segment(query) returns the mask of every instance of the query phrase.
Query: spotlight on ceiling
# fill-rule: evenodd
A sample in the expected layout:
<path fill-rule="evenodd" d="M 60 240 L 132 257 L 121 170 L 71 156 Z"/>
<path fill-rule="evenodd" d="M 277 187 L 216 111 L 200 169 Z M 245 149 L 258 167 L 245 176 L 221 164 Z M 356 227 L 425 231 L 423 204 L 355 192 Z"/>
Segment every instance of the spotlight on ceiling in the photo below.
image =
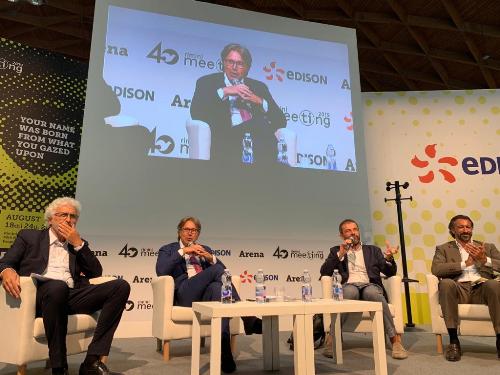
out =
<path fill-rule="evenodd" d="M 8 0 L 9 2 L 18 3 L 22 1 L 23 1 L 35 6 L 40 6 L 46 4 L 46 0 Z"/>

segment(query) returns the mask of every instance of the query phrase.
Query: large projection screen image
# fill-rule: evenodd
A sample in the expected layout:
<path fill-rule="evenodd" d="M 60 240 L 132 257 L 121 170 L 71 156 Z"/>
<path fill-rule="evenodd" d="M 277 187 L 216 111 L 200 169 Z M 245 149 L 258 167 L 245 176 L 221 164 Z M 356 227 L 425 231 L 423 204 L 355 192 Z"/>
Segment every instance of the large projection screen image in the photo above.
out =
<path fill-rule="evenodd" d="M 338 243 L 338 223 L 346 217 L 359 221 L 364 242 L 371 240 L 367 177 L 360 109 L 360 90 L 355 30 L 293 20 L 192 1 L 126 0 L 96 1 L 91 57 L 80 159 L 77 197 L 84 205 L 79 229 L 99 253 L 107 273 L 133 281 L 153 276 L 157 252 L 160 246 L 177 240 L 176 225 L 180 218 L 190 215 L 199 217 L 202 223 L 200 242 L 210 245 L 234 274 L 251 275 L 263 267 L 276 284 L 290 283 L 289 288 L 294 288 L 289 274 L 300 275 L 306 266 L 316 276 L 330 246 Z M 137 310 L 137 304 L 150 302 L 150 285 L 133 285 L 128 321 L 147 321 L 147 312 Z"/>

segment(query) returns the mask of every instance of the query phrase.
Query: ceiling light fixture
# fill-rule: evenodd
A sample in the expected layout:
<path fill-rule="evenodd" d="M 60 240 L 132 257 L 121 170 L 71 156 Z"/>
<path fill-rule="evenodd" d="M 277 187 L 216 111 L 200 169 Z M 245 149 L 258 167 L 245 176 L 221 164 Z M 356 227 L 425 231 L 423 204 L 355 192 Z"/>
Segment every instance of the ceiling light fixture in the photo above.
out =
<path fill-rule="evenodd" d="M 18 3 L 22 1 L 29 3 L 32 5 L 36 6 L 40 6 L 46 4 L 46 0 L 8 0 L 9 2 Z"/>

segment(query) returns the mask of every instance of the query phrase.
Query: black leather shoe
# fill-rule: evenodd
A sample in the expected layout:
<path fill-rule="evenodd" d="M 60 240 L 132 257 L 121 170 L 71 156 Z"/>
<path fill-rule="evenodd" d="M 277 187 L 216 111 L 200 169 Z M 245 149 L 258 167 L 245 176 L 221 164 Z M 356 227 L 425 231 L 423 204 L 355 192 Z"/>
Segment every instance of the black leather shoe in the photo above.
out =
<path fill-rule="evenodd" d="M 258 334 L 262 334 L 262 321 L 260 318 L 252 317 L 244 317 L 243 321 L 244 325 L 245 334 L 247 335 Z"/>
<path fill-rule="evenodd" d="M 66 368 L 52 368 L 52 375 L 68 375 L 68 369 Z"/>
<path fill-rule="evenodd" d="M 83 362 L 80 366 L 79 371 L 79 375 L 110 375 L 110 372 L 104 363 L 103 363 L 99 360 L 96 361 L 90 365 L 85 365 Z"/>
<path fill-rule="evenodd" d="M 450 343 L 447 347 L 445 353 L 445 358 L 447 361 L 451 361 L 455 362 L 456 361 L 460 361 L 462 353 L 461 348 L 459 343 Z"/>

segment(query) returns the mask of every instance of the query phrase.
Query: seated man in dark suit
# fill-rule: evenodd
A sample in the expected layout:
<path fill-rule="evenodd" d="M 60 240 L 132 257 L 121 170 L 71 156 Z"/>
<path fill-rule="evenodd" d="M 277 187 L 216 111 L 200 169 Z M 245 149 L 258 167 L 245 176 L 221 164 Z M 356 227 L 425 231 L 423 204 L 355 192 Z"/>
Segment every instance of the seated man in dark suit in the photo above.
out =
<path fill-rule="evenodd" d="M 241 161 L 242 157 L 243 140 L 247 132 L 252 140 L 253 161 L 260 164 L 262 159 L 268 162 L 277 160 L 277 144 L 274 133 L 278 128 L 286 126 L 286 119 L 283 113 L 271 95 L 267 86 L 262 82 L 252 79 L 247 76 L 252 64 L 252 57 L 247 48 L 238 44 L 229 44 L 221 51 L 221 60 L 224 72 L 212 74 L 198 78 L 190 109 L 192 119 L 204 121 L 210 125 L 212 137 L 211 154 L 211 160 Z"/>
<path fill-rule="evenodd" d="M 99 261 L 89 248 L 88 243 L 81 238 L 76 226 L 80 214 L 81 206 L 76 199 L 64 197 L 55 200 L 46 207 L 45 217 L 49 229 L 39 230 L 21 230 L 12 246 L 0 262 L 0 275 L 4 289 L 15 298 L 20 298 L 20 276 L 29 276 L 34 273 L 44 276 L 47 280 L 43 281 L 37 280 L 36 307 L 36 315 L 42 316 L 49 349 L 49 357 L 53 374 L 68 374 L 68 365 L 66 355 L 66 339 L 68 315 L 81 313 L 88 314 L 101 310 L 94 336 L 88 348 L 87 355 L 79 370 L 79 375 L 108 375 L 109 371 L 99 358 L 108 355 L 115 330 L 119 323 L 130 292 L 130 285 L 124 280 L 115 280 L 97 285 L 90 285 L 87 279 L 102 276 L 102 267 Z"/>
<path fill-rule="evenodd" d="M 336 268 L 339 272 L 342 278 L 343 291 L 345 299 L 374 301 L 382 303 L 383 311 L 384 329 L 392 344 L 392 357 L 396 359 L 407 359 L 407 352 L 402 345 L 400 336 L 396 331 L 392 315 L 388 306 L 386 292 L 383 286 L 380 273 L 389 277 L 396 274 L 397 268 L 393 255 L 398 252 L 398 247 L 392 248 L 388 243 L 384 253 L 377 246 L 361 244 L 358 224 L 353 219 L 346 219 L 339 224 L 339 231 L 343 244 L 330 248 L 330 253 L 321 268 L 321 276 L 332 276 Z M 333 356 L 330 337 L 329 335 L 324 355 L 329 357 Z M 344 320 L 346 314 L 343 314 Z"/>
<path fill-rule="evenodd" d="M 168 275 L 173 276 L 175 285 L 174 304 L 191 308 L 193 301 L 221 301 L 221 278 L 226 266 L 216 257 L 208 246 L 196 243 L 201 230 L 201 223 L 196 217 L 184 217 L 177 226 L 178 240 L 160 248 L 156 265 L 157 276 Z M 232 356 L 230 342 L 229 319 L 225 318 L 222 322 L 221 367 L 224 372 L 231 373 L 237 369 Z M 262 333 L 262 321 L 254 317 L 242 317 L 246 334 Z M 239 301 L 240 299 L 235 288 L 233 288 L 233 299 Z"/>

